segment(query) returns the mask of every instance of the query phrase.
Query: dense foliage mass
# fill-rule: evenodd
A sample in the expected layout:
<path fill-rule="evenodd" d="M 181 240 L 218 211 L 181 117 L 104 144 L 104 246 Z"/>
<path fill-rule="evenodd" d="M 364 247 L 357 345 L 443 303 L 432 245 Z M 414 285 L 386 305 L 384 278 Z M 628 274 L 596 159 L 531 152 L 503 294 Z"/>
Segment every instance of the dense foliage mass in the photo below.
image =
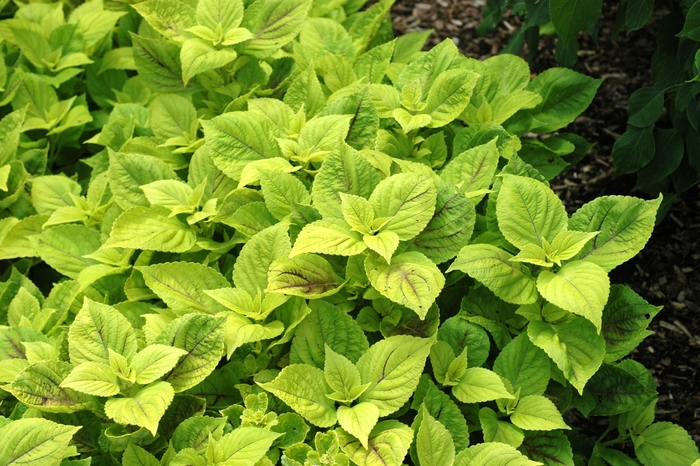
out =
<path fill-rule="evenodd" d="M 598 198 L 569 216 L 547 181 L 584 155 L 589 145 L 577 135 L 559 132 L 588 106 L 600 82 L 566 69 L 551 69 L 532 79 L 526 61 L 503 54 L 482 62 L 462 56 L 450 40 L 422 53 L 424 34 L 393 38 L 387 15 L 392 1 L 382 0 L 363 10 L 364 0 L 203 0 L 197 1 L 150 0 L 130 6 L 93 0 L 72 8 L 40 2 L 7 7 L 12 17 L 1 21 L 0 100 L 0 256 L 6 269 L 0 285 L 0 464 L 172 466 L 450 465 L 698 465 L 700 454 L 683 428 L 654 420 L 657 395 L 651 373 L 627 356 L 648 334 L 649 320 L 659 311 L 626 287 L 610 285 L 607 273 L 639 252 L 649 238 L 660 201 L 618 196 Z M 596 440 L 586 436 L 586 417 L 607 416 L 609 428 Z"/>
<path fill-rule="evenodd" d="M 700 43 L 700 0 L 678 0 L 656 4 L 665 12 L 657 27 L 657 48 L 652 58 L 653 85 L 636 90 L 629 100 L 627 129 L 614 145 L 613 154 L 616 175 L 634 174 L 638 178 L 634 190 L 655 196 L 663 193 L 664 200 L 660 210 L 662 217 L 669 208 L 676 195 L 697 184 L 700 179 Z M 579 47 L 578 36 L 581 31 L 587 31 L 596 39 L 604 0 L 487 0 L 484 20 L 480 26 L 480 32 L 487 33 L 495 29 L 507 7 L 523 18 L 523 24 L 513 35 L 505 49 L 514 54 L 528 42 L 530 57 L 537 53 L 540 34 L 553 34 L 557 35 L 556 54 L 558 63 L 571 67 L 575 66 Z M 650 21 L 655 7 L 653 0 L 622 0 L 618 6 L 614 35 L 624 28 L 628 34 L 640 29 Z"/>

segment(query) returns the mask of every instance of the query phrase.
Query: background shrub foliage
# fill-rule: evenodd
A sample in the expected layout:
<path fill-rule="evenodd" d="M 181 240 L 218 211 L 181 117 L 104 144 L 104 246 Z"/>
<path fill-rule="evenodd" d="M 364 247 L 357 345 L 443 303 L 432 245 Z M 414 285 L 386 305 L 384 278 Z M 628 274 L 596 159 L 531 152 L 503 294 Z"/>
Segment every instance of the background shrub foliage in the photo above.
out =
<path fill-rule="evenodd" d="M 422 53 L 424 34 L 393 38 L 387 14 L 392 2 L 382 0 L 363 10 L 364 0 L 204 0 L 189 2 L 150 0 L 130 6 L 93 0 L 74 7 L 43 3 L 8 5 L 1 23 L 0 98 L 0 255 L 6 268 L 0 287 L 0 437 L 0 464 L 49 465 L 384 465 L 445 465 L 628 464 L 691 465 L 700 455 L 683 428 L 654 420 L 657 393 L 650 372 L 625 356 L 647 336 L 649 320 L 659 311 L 626 287 L 609 285 L 608 272 L 640 251 L 650 236 L 659 202 L 619 196 L 598 198 L 570 216 L 546 182 L 586 153 L 588 142 L 560 131 L 588 106 L 600 82 L 567 69 L 551 69 L 532 79 L 526 62 L 510 54 L 479 61 L 461 56 L 450 40 Z M 597 440 L 586 436 L 586 417 L 608 416 L 609 427 Z"/>

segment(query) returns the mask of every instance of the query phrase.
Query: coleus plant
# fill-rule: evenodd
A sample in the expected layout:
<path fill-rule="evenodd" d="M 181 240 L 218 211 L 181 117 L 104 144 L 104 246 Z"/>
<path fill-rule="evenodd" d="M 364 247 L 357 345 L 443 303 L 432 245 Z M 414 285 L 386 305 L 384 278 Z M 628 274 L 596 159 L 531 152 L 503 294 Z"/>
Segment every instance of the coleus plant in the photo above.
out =
<path fill-rule="evenodd" d="M 63 5 L 19 4 L 12 19 L 0 22 L 4 63 L 12 65 L 3 96 L 2 138 L 0 256 L 7 266 L 0 289 L 1 464 L 42 465 L 390 465 L 693 464 L 700 456 L 683 428 L 654 420 L 657 395 L 651 374 L 626 355 L 647 336 L 650 319 L 659 311 L 628 288 L 609 284 L 608 272 L 640 251 L 650 236 L 659 202 L 625 197 L 599 197 L 570 216 L 546 182 L 586 152 L 588 143 L 569 133 L 532 137 L 560 130 L 587 107 L 599 82 L 568 70 L 552 69 L 531 80 L 527 63 L 510 54 L 479 61 L 461 56 L 451 40 L 423 53 L 424 33 L 392 39 L 387 0 L 363 9 L 364 1 L 257 0 L 180 2 L 151 0 L 114 11 L 93 0 L 65 14 Z M 581 417 L 608 416 L 608 429 L 597 439 L 587 439 Z M 67 49 L 55 36 L 75 38 L 76 46 Z M 25 44 L 47 40 L 49 48 Z"/>

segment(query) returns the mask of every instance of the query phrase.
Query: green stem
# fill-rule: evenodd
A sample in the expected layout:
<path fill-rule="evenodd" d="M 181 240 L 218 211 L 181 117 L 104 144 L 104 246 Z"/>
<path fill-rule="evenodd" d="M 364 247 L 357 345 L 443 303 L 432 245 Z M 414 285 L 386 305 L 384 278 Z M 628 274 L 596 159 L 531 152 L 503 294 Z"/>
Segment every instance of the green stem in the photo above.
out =
<path fill-rule="evenodd" d="M 603 446 L 608 446 L 628 442 L 630 438 L 628 434 L 627 436 L 619 437 L 616 439 L 605 442 L 599 443 Z"/>

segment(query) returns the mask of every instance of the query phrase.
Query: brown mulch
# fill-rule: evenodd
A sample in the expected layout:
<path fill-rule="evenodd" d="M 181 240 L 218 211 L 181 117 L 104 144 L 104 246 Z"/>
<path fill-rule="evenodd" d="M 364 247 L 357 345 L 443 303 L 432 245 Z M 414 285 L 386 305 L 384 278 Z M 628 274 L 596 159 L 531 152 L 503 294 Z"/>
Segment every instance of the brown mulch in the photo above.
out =
<path fill-rule="evenodd" d="M 631 356 L 645 365 L 654 375 L 659 393 L 657 421 L 670 421 L 681 425 L 700 443 L 700 278 L 700 189 L 697 185 L 675 200 L 665 220 L 655 231 L 643 252 L 633 259 L 614 270 L 611 275 L 612 282 L 628 285 L 652 304 L 665 306 L 650 326 L 655 333 L 644 341 Z M 615 178 L 611 154 L 613 143 L 625 130 L 627 116 L 626 109 L 629 97 L 634 90 L 652 84 L 651 59 L 656 47 L 656 25 L 665 12 L 657 5 L 657 11 L 648 25 L 628 36 L 623 33 L 612 36 L 617 2 L 605 2 L 598 44 L 585 32 L 581 36 L 578 71 L 604 80 L 590 108 L 566 129 L 597 143 L 582 162 L 551 183 L 571 211 L 600 195 L 629 194 L 636 181 L 632 176 Z M 485 37 L 477 36 L 477 26 L 481 20 L 484 0 L 398 0 L 391 12 L 397 34 L 434 29 L 427 45 L 432 46 L 446 38 L 452 38 L 465 55 L 482 59 L 498 53 L 521 22 L 507 11 L 497 30 Z M 540 42 L 538 54 L 531 66 L 533 74 L 554 66 L 554 38 L 544 37 Z"/>

